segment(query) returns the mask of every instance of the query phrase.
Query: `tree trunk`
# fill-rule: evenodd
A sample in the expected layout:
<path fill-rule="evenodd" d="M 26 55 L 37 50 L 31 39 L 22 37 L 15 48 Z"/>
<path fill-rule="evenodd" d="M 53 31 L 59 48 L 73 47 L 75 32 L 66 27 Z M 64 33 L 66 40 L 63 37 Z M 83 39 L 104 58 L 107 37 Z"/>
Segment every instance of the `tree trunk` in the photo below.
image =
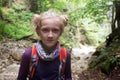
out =
<path fill-rule="evenodd" d="M 114 6 L 113 10 L 112 15 L 114 17 L 114 12 L 115 14 L 115 18 L 113 18 L 112 19 L 112 27 L 111 25 L 112 28 L 112 32 L 109 36 L 109 37 L 106 42 L 107 42 L 106 46 L 108 46 L 114 41 L 120 41 L 120 34 L 119 36 L 120 32 L 120 1 L 114 1 L 113 4 L 114 2 L 113 8 Z M 114 10 L 114 8 L 115 8 L 115 9 Z"/>
<path fill-rule="evenodd" d="M 36 5 L 37 1 L 38 0 L 30 0 L 30 11 L 32 12 L 36 12 L 37 10 L 37 3 Z"/>

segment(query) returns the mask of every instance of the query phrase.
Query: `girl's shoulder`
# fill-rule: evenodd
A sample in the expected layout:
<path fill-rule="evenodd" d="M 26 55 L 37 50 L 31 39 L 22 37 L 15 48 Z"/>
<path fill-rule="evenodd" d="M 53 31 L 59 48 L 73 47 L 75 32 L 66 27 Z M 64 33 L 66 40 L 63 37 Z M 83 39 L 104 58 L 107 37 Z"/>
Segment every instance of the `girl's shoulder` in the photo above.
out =
<path fill-rule="evenodd" d="M 30 47 L 26 49 L 24 53 L 26 55 L 30 55 L 32 51 L 32 47 Z"/>
<path fill-rule="evenodd" d="M 72 49 L 68 49 L 66 50 L 68 55 L 72 54 L 71 53 Z"/>
<path fill-rule="evenodd" d="M 33 47 L 28 47 L 30 48 L 27 48 L 23 54 L 22 58 L 29 60 L 31 56 L 32 48 Z"/>
<path fill-rule="evenodd" d="M 66 50 L 67 54 L 67 59 L 70 60 L 71 60 L 71 49 L 68 49 Z"/>

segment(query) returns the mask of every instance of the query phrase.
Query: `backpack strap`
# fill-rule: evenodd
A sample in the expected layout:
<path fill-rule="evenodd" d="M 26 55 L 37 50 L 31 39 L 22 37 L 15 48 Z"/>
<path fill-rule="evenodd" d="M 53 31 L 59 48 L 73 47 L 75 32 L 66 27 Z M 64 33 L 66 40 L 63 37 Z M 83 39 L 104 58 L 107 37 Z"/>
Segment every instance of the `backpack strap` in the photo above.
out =
<path fill-rule="evenodd" d="M 64 80 L 65 77 L 64 72 L 66 64 L 67 55 L 66 50 L 65 48 L 61 48 L 60 53 L 60 61 L 59 74 L 59 78 L 60 80 Z"/>
<path fill-rule="evenodd" d="M 38 63 L 38 58 L 39 58 L 37 53 L 36 46 L 37 45 L 33 45 L 32 50 L 31 59 L 30 59 L 29 72 L 28 76 L 29 80 L 31 80 L 32 79 L 35 72 L 36 67 Z"/>

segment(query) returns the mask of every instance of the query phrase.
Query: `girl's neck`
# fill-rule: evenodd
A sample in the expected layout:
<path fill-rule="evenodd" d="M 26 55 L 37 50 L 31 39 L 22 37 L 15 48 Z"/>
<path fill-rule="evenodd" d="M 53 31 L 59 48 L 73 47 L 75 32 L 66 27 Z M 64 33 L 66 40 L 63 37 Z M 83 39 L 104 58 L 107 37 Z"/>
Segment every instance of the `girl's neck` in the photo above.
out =
<path fill-rule="evenodd" d="M 56 43 L 54 46 L 50 47 L 48 47 L 42 43 L 42 46 L 45 52 L 48 54 L 52 53 L 55 49 L 57 45 Z"/>

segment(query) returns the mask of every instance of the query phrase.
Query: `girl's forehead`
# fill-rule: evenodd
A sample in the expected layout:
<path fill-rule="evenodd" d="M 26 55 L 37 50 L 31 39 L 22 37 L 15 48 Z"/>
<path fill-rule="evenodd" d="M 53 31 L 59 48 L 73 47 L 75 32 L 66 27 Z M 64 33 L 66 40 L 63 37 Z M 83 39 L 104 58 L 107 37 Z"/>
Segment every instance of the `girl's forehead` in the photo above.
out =
<path fill-rule="evenodd" d="M 46 18 L 48 19 L 43 19 L 41 22 L 41 28 L 55 28 L 62 29 L 63 27 L 63 25 L 61 21 L 57 18 Z"/>
<path fill-rule="evenodd" d="M 48 24 L 54 24 L 61 25 L 62 23 L 60 19 L 58 18 L 47 18 L 42 20 L 41 21 L 41 25 Z"/>

